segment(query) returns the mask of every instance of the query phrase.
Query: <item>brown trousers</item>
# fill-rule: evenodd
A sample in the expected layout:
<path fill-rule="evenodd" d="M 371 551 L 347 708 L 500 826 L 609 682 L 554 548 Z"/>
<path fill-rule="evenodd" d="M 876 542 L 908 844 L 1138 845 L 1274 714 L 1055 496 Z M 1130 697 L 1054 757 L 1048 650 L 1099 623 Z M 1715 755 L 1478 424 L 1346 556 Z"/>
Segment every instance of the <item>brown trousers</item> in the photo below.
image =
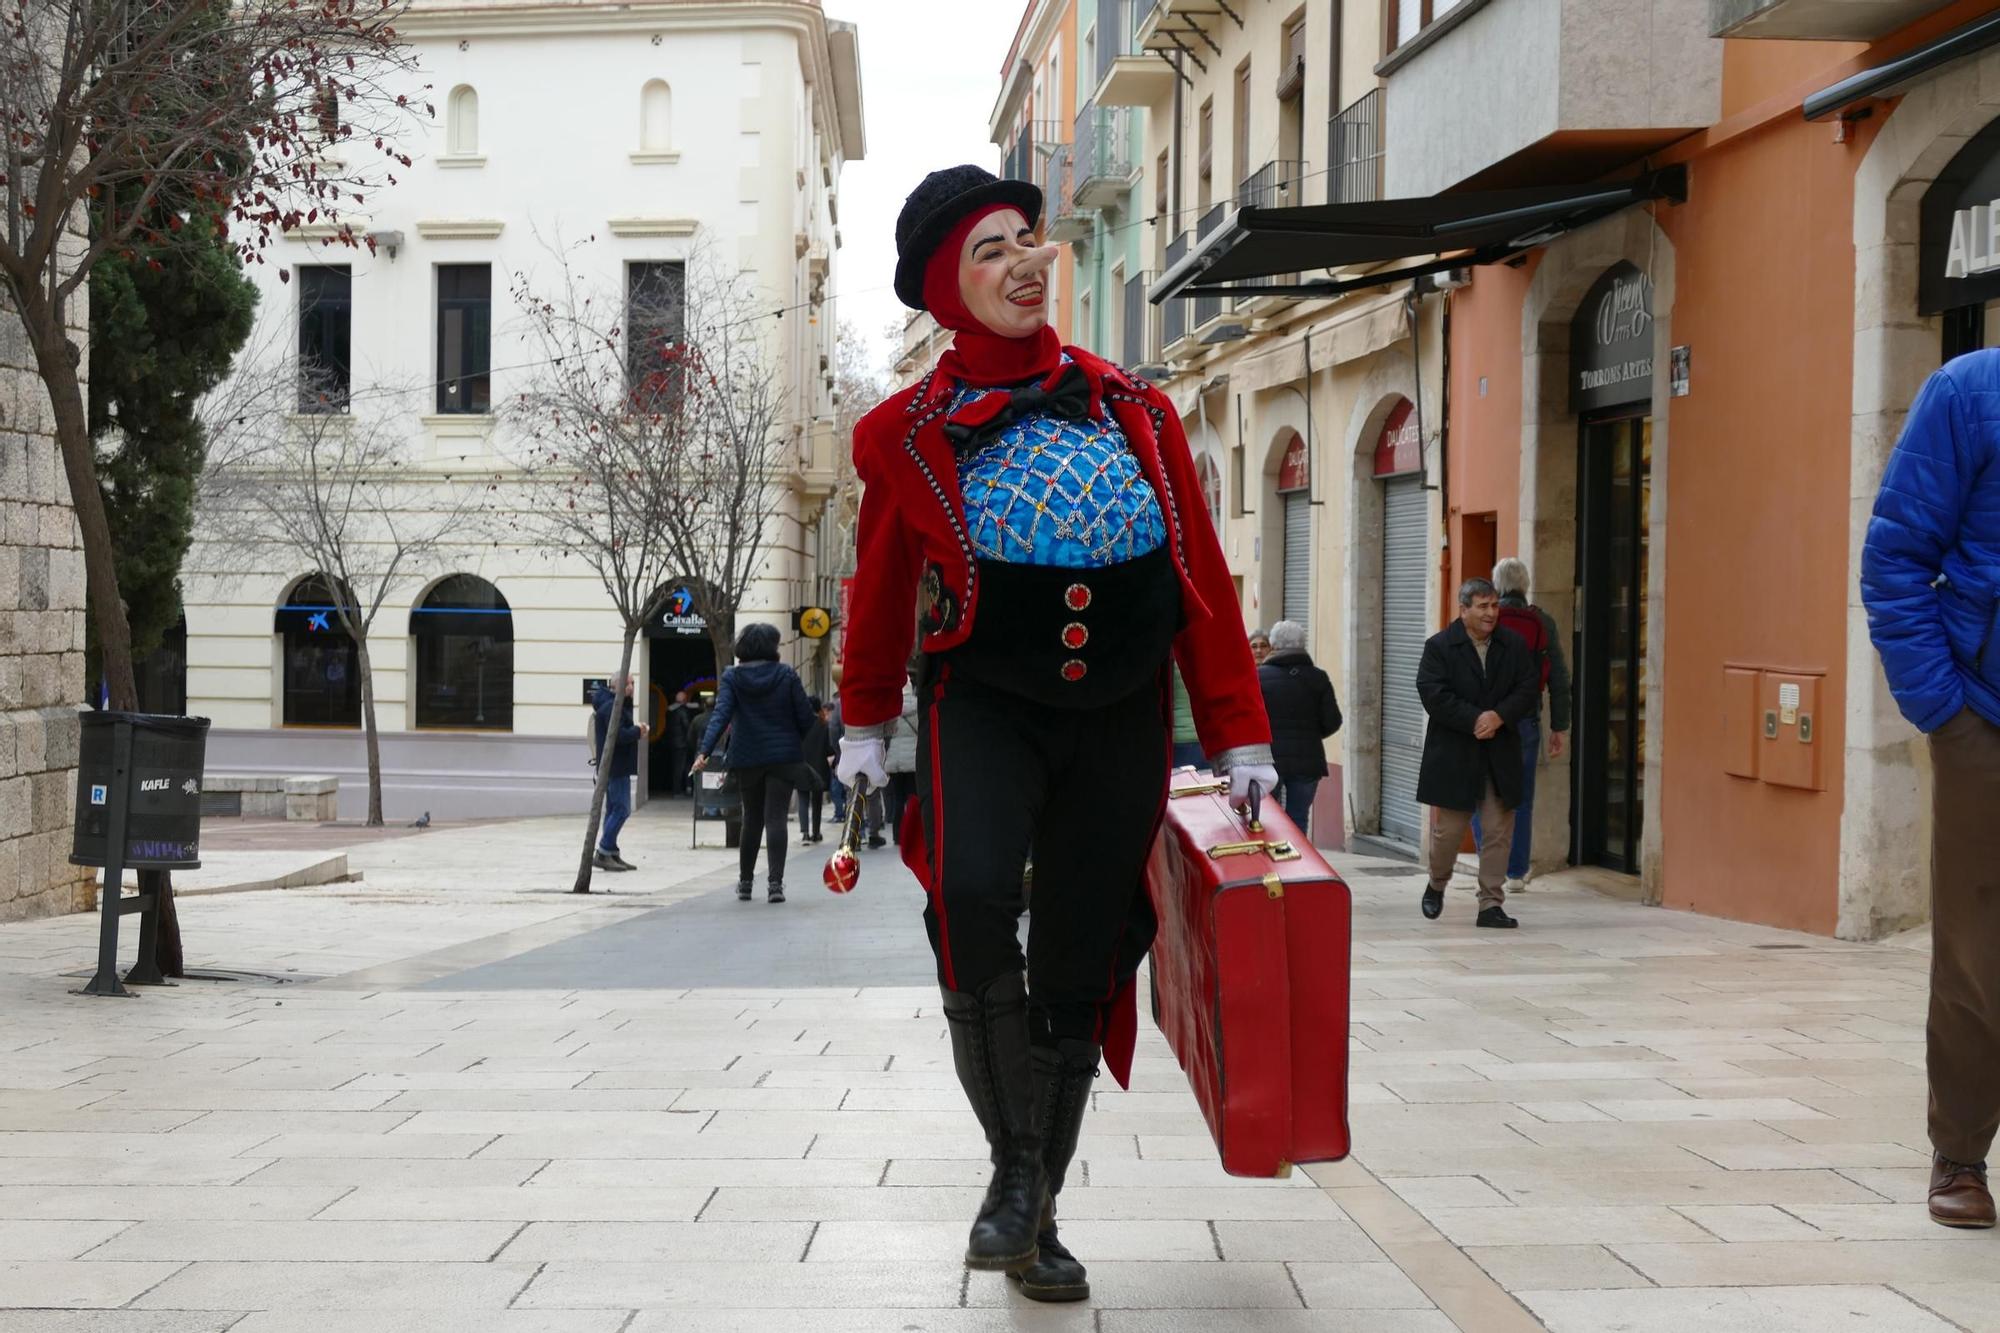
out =
<path fill-rule="evenodd" d="M 1489 778 L 1478 812 L 1483 836 L 1479 843 L 1478 904 L 1481 909 L 1504 904 L 1506 870 L 1516 811 L 1505 808 Z M 1453 876 L 1459 851 L 1469 830 L 1475 812 L 1433 807 L 1431 837 L 1428 853 L 1430 887 L 1441 891 L 1447 889 Z"/>
<path fill-rule="evenodd" d="M 1929 1133 L 1937 1152 L 1956 1162 L 1983 1162 L 2000 1126 L 2000 858 L 1995 857 L 1992 829 L 2000 804 L 2000 729 L 1967 708 L 1930 736 L 1934 778 L 1934 824 L 1932 846 L 1933 954 L 1928 1025 Z"/>

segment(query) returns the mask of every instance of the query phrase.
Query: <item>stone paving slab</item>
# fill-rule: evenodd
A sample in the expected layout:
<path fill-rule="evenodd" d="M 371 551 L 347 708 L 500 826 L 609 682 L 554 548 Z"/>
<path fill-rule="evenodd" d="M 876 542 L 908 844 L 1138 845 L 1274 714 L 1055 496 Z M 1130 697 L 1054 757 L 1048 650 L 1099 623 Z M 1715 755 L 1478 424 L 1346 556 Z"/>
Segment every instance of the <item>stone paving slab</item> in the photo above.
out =
<path fill-rule="evenodd" d="M 47 919 L 0 932 L 0 1333 L 488 1333 L 616 1333 L 620 1330 L 1222 1331 L 1806 1330 L 2000 1328 L 2000 1236 L 1941 1231 L 1923 1217 L 1922 952 L 1837 943 L 1649 908 L 1544 881 L 1519 900 L 1517 935 L 1473 931 L 1464 894 L 1433 924 L 1415 913 L 1419 878 L 1392 862 L 1350 859 L 1357 903 L 1350 1088 L 1356 1156 L 1272 1182 L 1228 1178 L 1171 1054 L 1147 1027 L 1129 1093 L 1100 1080 L 1061 1216 L 1098 1289 L 1087 1309 L 1033 1307 L 998 1276 L 964 1273 L 957 1256 L 983 1179 L 985 1148 L 959 1098 L 916 911 L 922 896 L 889 854 L 870 860 L 862 891 L 846 900 L 803 890 L 784 908 L 734 903 L 730 853 L 685 851 L 679 822 L 641 811 L 626 839 L 648 870 L 610 880 L 614 895 L 569 896 L 570 820 L 448 828 L 348 848 L 362 883 L 187 901 L 183 913 L 191 964 L 246 973 L 110 1004 L 68 995 L 93 946 L 95 918 Z"/>

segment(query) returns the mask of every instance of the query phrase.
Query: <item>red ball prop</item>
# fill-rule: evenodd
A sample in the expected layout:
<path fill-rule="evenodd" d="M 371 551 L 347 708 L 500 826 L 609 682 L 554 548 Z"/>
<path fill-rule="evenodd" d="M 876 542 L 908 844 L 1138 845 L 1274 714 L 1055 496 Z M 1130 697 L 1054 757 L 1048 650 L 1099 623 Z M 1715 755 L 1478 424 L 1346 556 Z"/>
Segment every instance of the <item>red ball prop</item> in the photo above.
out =
<path fill-rule="evenodd" d="M 860 859 L 850 850 L 842 847 L 828 860 L 823 872 L 823 879 L 829 891 L 841 894 L 850 892 L 857 886 L 861 871 Z"/>

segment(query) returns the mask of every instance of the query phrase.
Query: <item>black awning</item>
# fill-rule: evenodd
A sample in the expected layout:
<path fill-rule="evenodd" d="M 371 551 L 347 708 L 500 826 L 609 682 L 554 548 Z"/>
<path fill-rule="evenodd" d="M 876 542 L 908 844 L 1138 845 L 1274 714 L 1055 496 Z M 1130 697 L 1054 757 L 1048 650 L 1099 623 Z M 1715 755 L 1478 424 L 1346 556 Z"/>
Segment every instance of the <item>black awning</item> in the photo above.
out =
<path fill-rule="evenodd" d="M 1147 294 L 1150 302 L 1227 291 L 1242 295 L 1329 296 L 1449 268 L 1501 261 L 1637 203 L 1659 198 L 1686 199 L 1686 168 L 1675 166 L 1621 182 L 1521 188 L 1347 204 L 1240 209 L 1162 277 Z M 1339 270 L 1419 258 L 1425 262 L 1353 277 L 1301 281 L 1294 275 L 1319 270 Z M 1259 281 L 1280 275 L 1289 279 L 1279 284 Z"/>
<path fill-rule="evenodd" d="M 1807 121 L 1818 121 L 1837 115 L 1860 101 L 1898 94 L 1908 84 L 1950 62 L 1977 53 L 2000 42 L 2000 13 L 1979 18 L 1886 62 L 1857 73 L 1803 99 L 1802 114 Z"/>

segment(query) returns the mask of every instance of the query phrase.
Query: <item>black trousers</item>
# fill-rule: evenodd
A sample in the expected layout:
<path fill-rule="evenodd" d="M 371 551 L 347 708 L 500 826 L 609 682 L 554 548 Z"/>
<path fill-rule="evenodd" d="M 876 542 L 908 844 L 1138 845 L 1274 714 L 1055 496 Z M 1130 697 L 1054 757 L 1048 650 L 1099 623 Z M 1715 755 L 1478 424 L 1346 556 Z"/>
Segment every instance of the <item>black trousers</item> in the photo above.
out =
<path fill-rule="evenodd" d="M 798 813 L 802 835 L 810 837 L 820 836 L 825 794 L 821 789 L 809 792 L 802 790 L 798 792 Z"/>
<path fill-rule="evenodd" d="M 1081 710 L 1050 707 L 954 677 L 948 662 L 931 671 L 921 708 L 917 796 L 930 884 L 924 917 L 945 989 L 971 992 L 1003 974 L 1028 970 L 1032 1032 L 1038 1044 L 1066 1038 L 1103 1042 L 1114 999 L 1150 948 L 1156 924 L 1142 883 L 1145 864 L 1165 804 L 1172 724 L 1165 678 L 1102 707 Z M 1026 954 L 1018 938 L 1025 861 L 1031 853 L 1035 864 Z"/>
<path fill-rule="evenodd" d="M 753 879 L 756 871 L 760 839 L 768 845 L 769 880 L 773 883 L 782 883 L 788 847 L 788 813 L 793 790 L 785 765 L 747 767 L 734 770 L 742 803 L 742 825 L 739 853 L 740 879 L 747 881 Z"/>

